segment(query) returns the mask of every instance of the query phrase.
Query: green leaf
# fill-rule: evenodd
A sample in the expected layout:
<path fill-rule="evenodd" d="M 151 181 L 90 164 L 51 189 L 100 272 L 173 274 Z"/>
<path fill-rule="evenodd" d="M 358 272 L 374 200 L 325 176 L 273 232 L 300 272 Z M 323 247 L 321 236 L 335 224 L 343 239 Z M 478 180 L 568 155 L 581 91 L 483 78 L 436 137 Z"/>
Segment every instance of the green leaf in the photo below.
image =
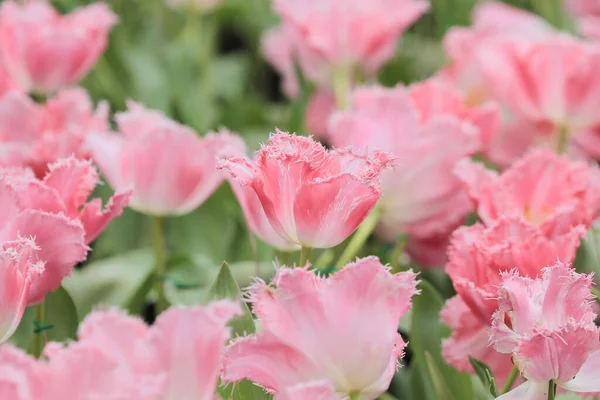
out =
<path fill-rule="evenodd" d="M 255 324 L 251 313 L 246 303 L 242 301 L 242 293 L 239 286 L 232 273 L 231 269 L 227 263 L 223 262 L 215 280 L 208 291 L 207 297 L 207 301 L 223 299 L 230 299 L 240 301 L 243 313 L 243 316 L 237 318 L 231 322 L 232 332 L 234 336 L 255 333 Z"/>
<path fill-rule="evenodd" d="M 43 331 L 48 341 L 54 341 L 63 342 L 70 339 L 76 339 L 77 335 L 77 330 L 79 321 L 76 307 L 69 293 L 64 287 L 59 287 L 56 291 L 52 292 L 47 295 L 44 303 L 45 309 L 45 319 L 42 323 L 53 325 L 51 329 Z M 31 329 L 35 328 L 32 325 Z"/>
<path fill-rule="evenodd" d="M 242 293 L 238 284 L 234 277 L 231 269 L 227 263 L 223 262 L 215 280 L 208 291 L 207 300 L 230 299 L 240 301 L 243 313 L 243 315 L 233 320 L 230 324 L 234 336 L 255 333 L 255 327 L 254 320 L 246 303 L 242 301 Z M 237 400 L 260 400 L 269 399 L 270 397 L 264 390 L 249 381 L 245 380 L 232 385 L 219 388 L 219 392 L 223 398 Z"/>
<path fill-rule="evenodd" d="M 494 377 L 489 367 L 484 363 L 476 359 L 469 356 L 469 360 L 478 377 L 483 385 L 489 392 L 494 398 L 498 396 Z"/>
<path fill-rule="evenodd" d="M 84 318 L 95 306 L 102 305 L 115 306 L 126 309 L 131 313 L 135 313 L 139 311 L 152 285 L 154 265 L 154 257 L 150 249 L 141 249 L 93 262 L 81 270 L 74 271 L 73 275 L 63 281 L 63 285 L 71 294 L 76 305 L 80 318 Z"/>
<path fill-rule="evenodd" d="M 26 350 L 30 344 L 33 333 L 34 307 L 28 307 L 25 311 L 19 325 L 17 329 L 13 335 L 10 339 L 11 343 L 20 348 Z"/>
<path fill-rule="evenodd" d="M 441 340 L 449 334 L 449 329 L 440 323 L 439 314 L 443 306 L 444 302 L 433 286 L 424 280 L 420 284 L 421 294 L 414 298 L 412 329 L 409 345 L 414 355 L 413 361 L 417 361 L 425 386 L 426 399 L 451 400 L 473 399 L 473 389 L 470 377 L 466 374 L 460 373 L 445 363 L 441 355 Z M 435 395 L 442 385 L 447 388 L 447 392 L 441 397 Z"/>

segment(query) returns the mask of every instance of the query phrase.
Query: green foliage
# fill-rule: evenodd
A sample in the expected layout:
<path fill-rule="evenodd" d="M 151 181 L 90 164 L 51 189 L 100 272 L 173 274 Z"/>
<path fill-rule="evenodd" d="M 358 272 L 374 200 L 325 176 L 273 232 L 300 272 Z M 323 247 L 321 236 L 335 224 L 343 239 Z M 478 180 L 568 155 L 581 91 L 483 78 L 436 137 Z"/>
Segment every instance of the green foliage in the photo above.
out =
<path fill-rule="evenodd" d="M 484 387 L 490 394 L 495 399 L 498 395 L 494 377 L 492 372 L 490 368 L 484 363 L 469 356 L 469 360 L 473 368 Z"/>
<path fill-rule="evenodd" d="M 413 318 L 411 325 L 412 329 L 410 336 L 409 346 L 412 352 L 414 365 L 411 365 L 414 377 L 419 374 L 419 381 L 413 383 L 418 387 L 418 392 L 424 395 L 420 398 L 444 400 L 458 400 L 474 398 L 471 380 L 469 376 L 459 372 L 445 363 L 441 355 L 441 341 L 449 332 L 447 327 L 443 326 L 439 318 L 439 314 L 444 304 L 443 299 L 431 284 L 423 280 L 419 286 L 421 293 L 414 298 L 412 314 Z"/>

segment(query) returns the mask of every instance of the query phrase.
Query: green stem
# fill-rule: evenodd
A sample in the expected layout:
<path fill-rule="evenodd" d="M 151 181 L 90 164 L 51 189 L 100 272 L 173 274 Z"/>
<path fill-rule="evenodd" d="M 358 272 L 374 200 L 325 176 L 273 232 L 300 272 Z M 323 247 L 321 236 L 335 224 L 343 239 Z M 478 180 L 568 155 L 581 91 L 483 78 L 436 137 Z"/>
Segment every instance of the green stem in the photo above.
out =
<path fill-rule="evenodd" d="M 502 394 L 504 394 L 510 391 L 519 373 L 518 367 L 514 366 L 513 365 L 513 369 L 512 369 L 508 378 L 505 384 L 502 389 Z"/>
<path fill-rule="evenodd" d="M 165 243 L 162 225 L 162 221 L 160 217 L 154 216 L 152 219 L 152 231 L 153 245 L 155 257 L 155 289 L 157 294 L 156 309 L 156 313 L 157 315 L 169 307 L 165 296 L 164 287 L 164 278 L 166 274 Z"/>
<path fill-rule="evenodd" d="M 301 253 L 300 261 L 299 265 L 300 267 L 304 267 L 309 261 L 309 256 L 312 249 L 313 248 L 302 246 Z"/>
<path fill-rule="evenodd" d="M 351 261 L 360 251 L 368 238 L 375 228 L 380 219 L 381 214 L 380 210 L 377 206 L 367 217 L 355 232 L 335 265 L 339 268 Z"/>
<path fill-rule="evenodd" d="M 33 342 L 32 349 L 33 354 L 36 358 L 40 358 L 43 352 L 45 345 L 45 339 L 44 332 L 39 332 L 34 334 L 32 338 Z M 35 306 L 35 320 L 42 326 L 45 322 L 45 303 L 43 302 Z"/>
<path fill-rule="evenodd" d="M 360 392 L 358 391 L 354 391 L 349 393 L 349 400 L 360 400 Z"/>
<path fill-rule="evenodd" d="M 556 384 L 552 379 L 549 383 L 548 392 L 548 400 L 555 400 L 556 388 Z"/>
<path fill-rule="evenodd" d="M 595 300 L 599 303 L 600 303 L 600 290 L 594 287 L 591 288 L 591 293 L 595 296 Z"/>
<path fill-rule="evenodd" d="M 391 255 L 390 266 L 391 264 L 391 272 L 394 273 L 400 272 L 402 266 L 400 262 L 400 259 L 402 256 L 406 247 L 407 239 L 407 235 L 403 234 L 398 239 L 395 245 Z"/>
<path fill-rule="evenodd" d="M 323 268 L 331 264 L 334 260 L 335 254 L 334 256 L 334 251 L 331 249 L 327 249 L 320 255 L 314 263 L 313 267 L 314 269 L 318 269 Z"/>
<path fill-rule="evenodd" d="M 564 153 L 567 149 L 569 135 L 568 134 L 568 129 L 564 124 L 563 126 L 562 124 L 557 126 L 556 131 L 556 150 L 558 154 L 560 154 Z"/>
<path fill-rule="evenodd" d="M 346 110 L 350 108 L 350 98 L 352 87 L 352 70 L 351 66 L 346 65 L 335 69 L 333 72 L 333 84 L 334 94 L 336 102 L 336 106 L 338 110 Z"/>
<path fill-rule="evenodd" d="M 282 250 L 281 250 L 279 251 L 278 252 L 277 257 L 281 265 L 285 265 L 287 266 L 289 264 L 290 252 Z"/>

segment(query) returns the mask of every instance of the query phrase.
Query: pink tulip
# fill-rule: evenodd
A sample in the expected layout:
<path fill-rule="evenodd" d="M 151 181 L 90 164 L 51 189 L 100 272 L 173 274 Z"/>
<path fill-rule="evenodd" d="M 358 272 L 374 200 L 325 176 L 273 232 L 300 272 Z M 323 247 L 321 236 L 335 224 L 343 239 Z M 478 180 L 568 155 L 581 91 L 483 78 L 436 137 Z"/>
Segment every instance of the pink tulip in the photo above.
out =
<path fill-rule="evenodd" d="M 205 201 L 224 180 L 224 175 L 214 167 L 216 163 L 215 157 L 221 148 L 239 140 L 227 134 L 217 134 L 211 133 L 201 138 L 191 129 L 172 121 L 159 112 L 147 110 L 134 103 L 129 103 L 130 111 L 116 116 L 121 134 L 98 132 L 89 135 L 87 144 L 94 160 L 111 186 L 117 190 L 132 190 L 131 207 L 141 212 L 154 215 L 183 215 L 192 211 Z"/>
<path fill-rule="evenodd" d="M 491 94 L 483 77 L 481 69 L 475 61 L 480 50 L 492 47 L 498 39 L 513 41 L 521 43 L 551 34 L 554 30 L 547 22 L 538 16 L 497 1 L 489 1 L 480 4 L 475 8 L 472 27 L 452 27 L 444 39 L 444 47 L 451 61 L 449 65 L 440 72 L 441 77 L 453 83 L 463 90 L 468 103 L 475 105 L 489 100 Z"/>
<path fill-rule="evenodd" d="M 263 36 L 261 45 L 263 54 L 265 58 L 281 76 L 282 82 L 282 92 L 287 96 L 291 98 L 297 97 L 300 93 L 300 83 L 298 79 L 298 75 L 297 68 L 300 68 L 305 78 L 313 82 L 319 87 L 327 87 L 331 86 L 330 77 L 326 63 L 316 54 L 312 52 L 300 38 L 297 32 L 291 27 L 285 24 L 282 24 L 267 31 Z"/>
<path fill-rule="evenodd" d="M 37 360 L 24 353 L 23 351 L 8 344 L 3 344 L 0 348 L 0 393 L 3 400 L 23 400 L 48 399 L 44 396 L 44 386 L 41 373 L 42 373 L 40 365 Z"/>
<path fill-rule="evenodd" d="M 6 342 L 17 328 L 24 312 L 27 302 L 31 285 L 43 272 L 44 268 L 43 263 L 36 260 L 35 253 L 39 250 L 36 246 L 33 240 L 20 239 L 14 242 L 4 242 L 0 251 L 0 270 L 2 285 L 0 293 L 2 315 L 0 317 L 0 343 Z"/>
<path fill-rule="evenodd" d="M 385 153 L 375 152 L 372 157 L 361 156 L 348 149 L 329 151 L 313 139 L 276 131 L 258 153 L 254 162 L 250 162 L 244 157 L 234 157 L 223 161 L 220 166 L 242 185 L 255 191 L 272 226 L 278 234 L 288 242 L 312 248 L 322 248 L 333 247 L 345 240 L 361 223 L 373 208 L 382 194 L 379 188 L 381 172 L 392 164 L 392 159 Z"/>
<path fill-rule="evenodd" d="M 356 65 L 369 72 L 376 71 L 393 56 L 398 41 L 402 33 L 429 8 L 428 2 L 417 0 L 376 0 L 367 4 L 359 0 L 346 1 L 330 0 L 275 0 L 275 11 L 281 16 L 284 24 L 294 31 L 302 44 L 325 63 L 334 68 L 345 68 Z"/>
<path fill-rule="evenodd" d="M 480 51 L 477 60 L 486 81 L 495 98 L 508 108 L 514 115 L 529 121 L 550 123 L 557 130 L 564 129 L 569 134 L 600 123 L 600 118 L 596 112 L 600 105 L 600 80 L 595 72 L 600 66 L 600 46 L 557 34 L 525 47 L 516 42 L 505 42 Z M 501 69 L 496 67 L 502 65 Z"/>
<path fill-rule="evenodd" d="M 235 340 L 226 351 L 222 377 L 223 382 L 233 382 L 248 378 L 271 392 L 283 395 L 288 387 L 329 379 L 338 397 L 345 398 L 352 393 L 364 400 L 374 399 L 386 391 L 406 345 L 397 332 L 400 317 L 410 309 L 412 296 L 417 293 L 415 275 L 412 271 L 392 275 L 375 257 L 368 257 L 348 265 L 326 280 L 303 268 L 280 268 L 273 281 L 277 287 L 272 287 L 260 282 L 249 289 L 249 296 L 261 328 L 261 333 Z"/>
<path fill-rule="evenodd" d="M 332 385 L 328 382 L 313 382 L 315 383 L 302 384 L 291 387 L 284 390 L 279 395 L 275 397 L 275 400 L 308 400 L 306 399 L 315 400 L 337 400 L 338 398 L 335 393 Z"/>
<path fill-rule="evenodd" d="M 5 69 L 0 61 L 0 98 L 10 91 L 20 90 L 19 86 L 12 78 Z"/>
<path fill-rule="evenodd" d="M 530 153 L 509 169 L 500 175 L 487 169 L 481 165 L 466 159 L 457 165 L 456 172 L 469 188 L 470 194 L 476 205 L 477 212 L 484 224 L 489 225 L 499 219 L 507 217 L 516 217 L 539 229 L 544 236 L 551 236 L 578 225 L 588 228 L 596 218 L 600 207 L 600 169 L 581 162 L 576 162 L 547 150 L 539 150 Z"/>
<path fill-rule="evenodd" d="M 307 105 L 305 116 L 305 124 L 308 131 L 310 133 L 323 142 L 329 142 L 329 121 L 336 108 L 336 103 L 334 95 L 330 91 L 324 90 L 316 92 L 310 99 Z"/>
<path fill-rule="evenodd" d="M 83 158 L 88 156 L 82 147 L 86 135 L 92 131 L 98 130 L 103 131 L 109 128 L 108 118 L 109 110 L 106 103 L 101 103 L 95 112 L 87 94 L 82 88 L 61 91 L 44 105 L 40 105 L 32 101 L 25 93 L 17 92 L 10 93 L 0 98 L 0 142 L 4 150 L 0 156 L 0 166 L 27 166 L 32 168 L 39 177 L 43 177 L 48 170 L 48 164 L 52 163 L 59 159 L 73 155 Z"/>
<path fill-rule="evenodd" d="M 488 119 L 486 110 L 469 109 L 460 104 L 448 88 L 435 82 L 426 82 L 408 90 L 401 86 L 390 89 L 380 87 L 360 88 L 353 93 L 351 110 L 334 115 L 331 120 L 330 137 L 334 146 L 352 146 L 358 149 L 373 151 L 378 149 L 387 151 L 399 159 L 394 169 L 382 174 L 383 194 L 380 204 L 382 216 L 378 231 L 385 239 L 394 240 L 403 232 L 422 239 L 447 237 L 451 231 L 461 224 L 472 207 L 466 192 L 461 183 L 452 173 L 455 163 L 480 149 L 480 140 L 475 122 Z M 486 129 L 491 127 L 486 122 Z"/>
<path fill-rule="evenodd" d="M 85 76 L 106 48 L 110 29 L 117 22 L 117 18 L 103 2 L 80 8 L 70 14 L 62 16 L 55 11 L 46 0 L 31 0 L 22 5 L 13 0 L 6 0 L 0 9 L 0 27 L 1 49 L 0 56 L 7 71 L 26 89 L 44 92 L 53 92 L 70 85 L 75 84 Z"/>
<path fill-rule="evenodd" d="M 40 303 L 48 293 L 59 287 L 64 277 L 70 274 L 73 266 L 85 259 L 88 249 L 86 244 L 92 241 L 106 226 L 112 219 L 119 215 L 128 202 L 130 194 L 126 192 L 118 193 L 113 196 L 104 210 L 99 199 L 95 199 L 88 203 L 86 201 L 97 183 L 97 174 L 89 161 L 80 161 L 70 157 L 51 165 L 49 172 L 42 181 L 24 172 L 9 171 L 0 173 L 0 183 L 1 191 L 0 202 L 2 210 L 0 214 L 0 243 L 16 240 L 20 237 L 34 237 L 38 248 L 36 253 L 39 260 L 45 263 L 45 269 L 40 278 L 33 281 L 29 294 L 28 305 Z"/>
<path fill-rule="evenodd" d="M 509 355 L 498 353 L 490 343 L 490 328 L 489 324 L 481 322 L 459 296 L 455 296 L 447 300 L 440 316 L 445 325 L 452 329 L 452 336 L 442 341 L 442 354 L 446 362 L 459 370 L 473 374 L 474 372 L 469 360 L 471 357 L 483 362 L 490 367 L 498 387 L 502 387 L 512 368 L 512 364 Z"/>
<path fill-rule="evenodd" d="M 120 386 L 127 388 L 132 381 L 147 384 L 144 397 L 132 396 L 126 398 L 161 400 L 213 400 L 222 358 L 222 350 L 230 335 L 227 323 L 236 316 L 240 315 L 240 306 L 226 300 L 212 303 L 205 307 L 172 308 L 161 314 L 153 326 L 147 327 L 141 320 L 113 311 L 92 313 L 82 324 L 80 331 L 80 344 L 97 346 L 111 356 L 116 365 L 115 369 L 120 377 Z"/>
<path fill-rule="evenodd" d="M 466 305 L 471 309 L 474 316 L 484 324 L 489 324 L 490 318 L 497 306 L 495 291 L 501 279 L 499 274 L 516 268 L 522 276 L 535 277 L 544 267 L 554 264 L 557 259 L 566 262 L 572 262 L 581 239 L 586 233 L 585 227 L 581 225 L 571 227 L 567 226 L 564 231 L 545 235 L 537 228 L 518 218 L 506 216 L 494 222 L 487 228 L 480 224 L 460 228 L 454 232 L 448 252 L 449 261 L 445 269 L 452 280 L 454 287 Z"/>
<path fill-rule="evenodd" d="M 516 366 L 527 381 L 512 391 L 498 398 L 504 400 L 535 400 L 547 397 L 549 381 L 553 380 L 559 387 L 576 392 L 600 392 L 600 332 L 594 321 L 596 314 L 592 311 L 591 302 L 593 297 L 590 293 L 593 277 L 582 274 L 578 274 L 566 264 L 559 263 L 552 267 L 545 268 L 538 279 L 532 279 L 519 276 L 515 271 L 503 275 L 501 285 L 498 291 L 499 310 L 494 314 L 491 339 L 497 351 L 511 355 Z"/>
<path fill-rule="evenodd" d="M 229 184 L 241 207 L 247 223 L 249 230 L 264 242 L 282 251 L 290 251 L 299 249 L 298 245 L 288 241 L 278 234 L 272 226 L 264 210 L 260 200 L 257 194 L 251 187 L 242 185 L 234 178 L 228 177 Z M 231 138 L 238 138 L 237 141 L 231 141 L 230 146 L 226 146 L 219 151 L 219 157 L 229 158 L 234 157 L 246 158 L 246 148 L 245 143 L 238 137 L 232 134 Z"/>

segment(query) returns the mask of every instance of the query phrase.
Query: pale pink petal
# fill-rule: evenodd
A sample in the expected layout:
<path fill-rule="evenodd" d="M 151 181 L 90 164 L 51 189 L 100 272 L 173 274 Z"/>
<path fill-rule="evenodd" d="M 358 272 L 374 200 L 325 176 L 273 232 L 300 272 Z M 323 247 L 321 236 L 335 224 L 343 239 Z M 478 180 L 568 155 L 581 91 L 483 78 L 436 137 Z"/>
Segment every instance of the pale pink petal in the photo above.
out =
<path fill-rule="evenodd" d="M 516 388 L 496 398 L 496 400 L 546 400 L 548 395 L 548 389 L 549 385 L 547 381 L 545 382 L 526 381 L 526 382 L 520 385 Z"/>
<path fill-rule="evenodd" d="M 66 208 L 66 214 L 70 217 L 74 217 L 78 214 L 79 210 L 85 203 L 87 199 L 94 189 L 98 180 L 97 172 L 90 161 L 79 160 L 74 157 L 69 157 L 50 165 L 48 174 L 44 178 L 43 182 L 46 186 L 55 190 L 63 201 Z"/>
<path fill-rule="evenodd" d="M 558 383 L 559 386 L 570 391 L 587 393 L 588 392 L 600 392 L 600 375 L 598 372 L 600 368 L 600 351 L 597 350 L 592 353 L 589 356 L 573 379 Z"/>
<path fill-rule="evenodd" d="M 125 140 L 116 134 L 108 133 L 93 132 L 86 138 L 86 146 L 91 154 L 94 162 L 98 166 L 104 177 L 115 190 L 122 190 L 129 189 L 123 181 L 121 169 L 121 155 L 122 149 L 125 144 Z"/>
<path fill-rule="evenodd" d="M 44 390 L 44 384 L 41 369 L 41 363 L 31 357 L 21 350 L 4 343 L 0 348 L 0 395 L 2 399 L 13 400 L 27 400 L 43 398 Z"/>
<path fill-rule="evenodd" d="M 184 398 L 191 398 L 199 400 L 213 400 L 222 358 L 223 348 L 230 336 L 229 330 L 226 325 L 230 320 L 241 313 L 239 305 L 228 301 L 222 301 L 210 304 L 206 307 L 180 308 L 172 308 L 160 315 L 156 322 L 151 329 L 151 341 L 157 349 L 160 362 L 167 373 L 166 391 L 162 399 L 167 400 L 176 400 Z"/>
<path fill-rule="evenodd" d="M 297 385 L 286 389 L 274 398 L 277 400 L 304 400 L 308 399 L 315 400 L 336 400 L 338 399 L 330 382 L 324 382 L 317 382 Z"/>
<path fill-rule="evenodd" d="M 101 200 L 97 198 L 84 205 L 78 217 L 83 225 L 86 235 L 86 243 L 91 243 L 106 227 L 112 220 L 120 215 L 128 204 L 132 194 L 130 190 L 123 192 L 118 192 L 110 198 L 104 209 Z"/>

